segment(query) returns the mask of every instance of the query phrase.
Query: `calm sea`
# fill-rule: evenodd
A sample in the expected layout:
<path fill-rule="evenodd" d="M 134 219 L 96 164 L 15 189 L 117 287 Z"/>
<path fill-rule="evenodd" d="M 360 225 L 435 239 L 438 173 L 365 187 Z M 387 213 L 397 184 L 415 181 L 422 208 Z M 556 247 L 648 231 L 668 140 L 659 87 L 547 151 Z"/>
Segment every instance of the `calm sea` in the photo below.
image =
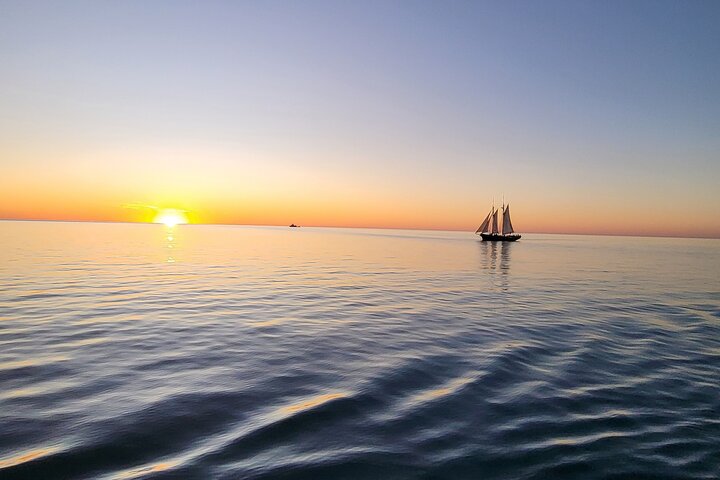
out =
<path fill-rule="evenodd" d="M 391 479 L 720 478 L 720 241 L 544 235 L 527 235 L 517 244 L 481 244 L 472 233 L 186 225 L 170 229 L 160 225 L 0 222 L 0 479 L 167 479 Z"/>

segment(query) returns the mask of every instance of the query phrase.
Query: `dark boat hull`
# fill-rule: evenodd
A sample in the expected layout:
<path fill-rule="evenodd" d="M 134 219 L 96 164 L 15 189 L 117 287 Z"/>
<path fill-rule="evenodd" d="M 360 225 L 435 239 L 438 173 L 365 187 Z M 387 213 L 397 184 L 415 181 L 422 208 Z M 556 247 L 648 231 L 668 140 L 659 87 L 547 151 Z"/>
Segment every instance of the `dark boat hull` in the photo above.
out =
<path fill-rule="evenodd" d="M 483 241 L 504 241 L 511 242 L 519 240 L 522 236 L 518 234 L 511 234 L 507 235 L 487 233 L 481 233 L 480 235 Z"/>

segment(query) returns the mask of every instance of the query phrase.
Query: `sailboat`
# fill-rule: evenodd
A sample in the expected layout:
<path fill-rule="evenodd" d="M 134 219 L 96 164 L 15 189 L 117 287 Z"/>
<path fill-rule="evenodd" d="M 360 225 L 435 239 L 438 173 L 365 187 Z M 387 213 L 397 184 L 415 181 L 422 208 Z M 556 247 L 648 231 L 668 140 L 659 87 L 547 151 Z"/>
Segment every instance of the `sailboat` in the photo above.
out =
<path fill-rule="evenodd" d="M 503 203 L 502 212 L 502 227 L 498 231 L 498 210 L 493 206 L 490 212 L 475 233 L 480 235 L 483 241 L 516 241 L 520 239 L 521 235 L 515 233 L 511 221 L 510 216 L 509 203 L 506 207 Z"/>

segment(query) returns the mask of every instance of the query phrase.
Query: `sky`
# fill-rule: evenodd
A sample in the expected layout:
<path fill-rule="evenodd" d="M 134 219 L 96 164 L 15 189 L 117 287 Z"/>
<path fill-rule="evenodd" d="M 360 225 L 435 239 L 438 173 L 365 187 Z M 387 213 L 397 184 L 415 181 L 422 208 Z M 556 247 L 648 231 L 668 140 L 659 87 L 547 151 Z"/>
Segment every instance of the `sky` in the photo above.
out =
<path fill-rule="evenodd" d="M 193 223 L 212 223 L 474 230 L 495 203 L 510 202 L 517 231 L 532 232 L 720 237 L 720 1 L 333 1 L 329 2 L 103 1 L 0 1 L 0 218 L 100 221 L 151 221 L 156 208 L 184 209 Z"/>

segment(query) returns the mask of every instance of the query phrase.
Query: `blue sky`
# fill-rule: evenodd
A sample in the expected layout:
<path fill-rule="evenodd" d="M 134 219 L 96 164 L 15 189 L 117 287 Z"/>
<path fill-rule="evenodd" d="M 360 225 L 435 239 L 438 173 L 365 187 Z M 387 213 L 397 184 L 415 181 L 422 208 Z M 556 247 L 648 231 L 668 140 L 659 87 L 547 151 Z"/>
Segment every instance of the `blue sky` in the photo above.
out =
<path fill-rule="evenodd" d="M 308 211 L 316 224 L 338 224 L 342 218 L 363 218 L 359 225 L 396 226 L 464 228 L 478 222 L 491 199 L 504 194 L 515 202 L 516 224 L 537 230 L 611 233 L 675 234 L 694 229 L 704 235 L 720 235 L 720 2 L 607 1 L 512 2 L 0 2 L 0 8 L 0 168 L 22 180 L 22 204 L 54 203 L 63 198 L 63 188 L 47 199 L 47 182 L 92 194 L 94 184 L 107 211 L 124 202 L 171 203 L 201 211 L 208 221 L 264 222 L 261 214 L 234 214 L 230 205 L 252 205 L 272 224 L 276 210 Z M 561 202 L 565 210 L 556 221 L 543 216 Z M 6 206 L 0 215 L 10 217 L 25 215 Z M 683 217 L 674 228 L 666 229 L 669 216 Z M 323 217 L 321 210 L 328 201 L 335 207 Z M 604 211 L 589 222 L 585 212 Z M 83 202 L 62 207 L 72 213 Z"/>

